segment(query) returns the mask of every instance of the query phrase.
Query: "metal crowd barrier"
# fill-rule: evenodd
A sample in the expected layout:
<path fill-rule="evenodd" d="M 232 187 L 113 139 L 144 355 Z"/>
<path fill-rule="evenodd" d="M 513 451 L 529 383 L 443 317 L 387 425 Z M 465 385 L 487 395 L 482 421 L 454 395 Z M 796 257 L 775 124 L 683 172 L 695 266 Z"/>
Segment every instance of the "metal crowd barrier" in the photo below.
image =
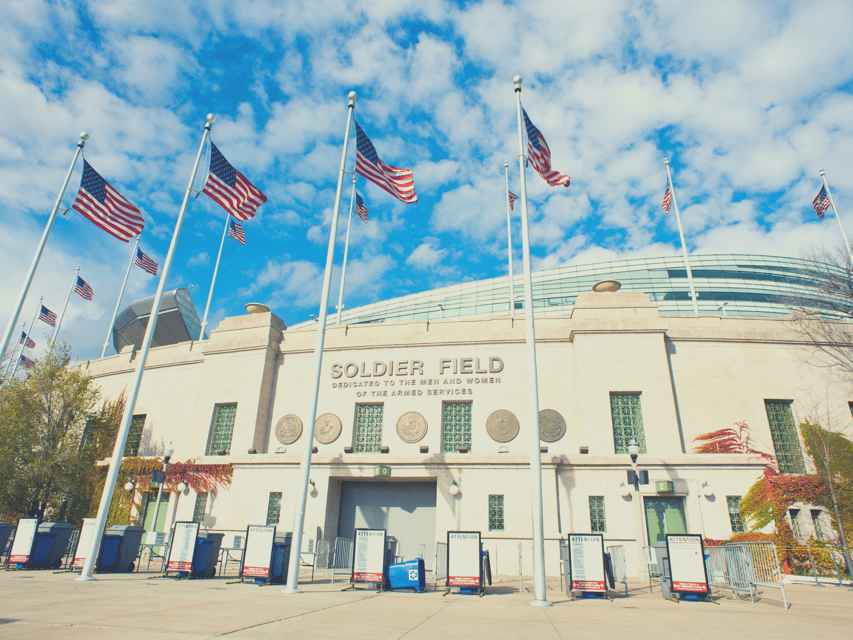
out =
<path fill-rule="evenodd" d="M 330 563 L 331 573 L 331 582 L 334 583 L 336 573 L 340 571 L 344 571 L 351 574 L 352 570 L 353 547 L 354 543 L 352 539 L 338 537 L 335 541 L 335 545 L 332 558 Z"/>
<path fill-rule="evenodd" d="M 439 581 L 447 579 L 447 543 L 441 542 L 436 543 L 434 572 L 435 578 L 435 585 L 438 585 Z"/>
<path fill-rule="evenodd" d="M 628 594 L 627 567 L 624 547 L 621 545 L 607 547 L 606 550 L 610 555 L 611 561 L 611 566 L 613 570 L 614 579 L 617 584 L 624 584 L 626 597 Z"/>
<path fill-rule="evenodd" d="M 752 603 L 759 594 L 759 588 L 770 588 L 779 589 L 781 593 L 783 608 L 788 609 L 775 544 L 771 542 L 728 543 L 721 547 L 705 547 L 708 554 L 707 566 L 711 586 L 720 589 L 731 589 L 734 596 L 739 597 L 741 592 L 748 592 Z"/>

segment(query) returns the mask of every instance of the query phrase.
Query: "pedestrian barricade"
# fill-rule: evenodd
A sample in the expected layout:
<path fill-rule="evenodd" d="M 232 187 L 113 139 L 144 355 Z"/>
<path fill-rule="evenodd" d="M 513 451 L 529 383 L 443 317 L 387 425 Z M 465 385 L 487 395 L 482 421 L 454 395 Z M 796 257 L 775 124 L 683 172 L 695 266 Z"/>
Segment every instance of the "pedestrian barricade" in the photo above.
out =
<path fill-rule="evenodd" d="M 610 554 L 611 566 L 613 571 L 614 579 L 617 584 L 623 584 L 625 588 L 625 594 L 628 595 L 627 570 L 625 551 L 622 545 L 613 546 L 607 547 L 606 551 Z"/>
<path fill-rule="evenodd" d="M 335 577 L 339 572 L 350 576 L 352 572 L 353 549 L 354 541 L 350 539 L 339 537 L 335 541 L 335 546 L 330 564 L 331 572 L 331 582 L 334 583 Z"/>
<path fill-rule="evenodd" d="M 713 588 L 732 590 L 733 596 L 739 598 L 741 593 L 749 593 L 750 602 L 754 602 L 760 588 L 780 589 L 783 608 L 788 609 L 776 548 L 773 542 L 756 542 L 730 543 L 720 547 L 706 547 L 708 577 Z"/>
<path fill-rule="evenodd" d="M 440 581 L 446 581 L 447 577 L 447 542 L 436 542 L 434 571 L 435 579 L 435 585 L 437 586 Z"/>

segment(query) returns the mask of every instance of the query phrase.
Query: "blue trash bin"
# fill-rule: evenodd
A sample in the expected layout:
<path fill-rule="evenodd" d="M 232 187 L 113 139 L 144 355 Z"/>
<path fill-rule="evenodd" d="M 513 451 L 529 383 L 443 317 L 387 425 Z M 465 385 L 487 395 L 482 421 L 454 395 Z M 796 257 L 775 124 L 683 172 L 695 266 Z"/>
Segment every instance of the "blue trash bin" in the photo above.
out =
<path fill-rule="evenodd" d="M 102 539 L 98 562 L 98 572 L 116 572 L 119 558 L 119 550 L 122 539 L 122 535 L 105 534 Z"/>
<path fill-rule="evenodd" d="M 391 589 L 413 589 L 420 592 L 425 591 L 425 568 L 423 559 L 418 559 L 400 563 L 393 563 L 388 566 L 388 575 L 389 585 Z"/>
<path fill-rule="evenodd" d="M 52 557 L 52 550 L 56 536 L 54 533 L 43 533 L 36 533 L 29 564 L 30 568 L 50 568 L 49 564 Z"/>
<path fill-rule="evenodd" d="M 268 582 L 276 584 L 280 584 L 287 581 L 291 543 L 289 542 L 275 542 L 273 546 L 273 551 Z"/>
<path fill-rule="evenodd" d="M 201 578 L 210 577 L 211 567 L 215 572 L 215 564 L 216 560 L 211 561 L 211 556 L 214 545 L 214 540 L 205 538 L 199 538 L 196 542 L 196 546 L 194 552 L 192 566 L 192 577 L 197 578 Z"/>

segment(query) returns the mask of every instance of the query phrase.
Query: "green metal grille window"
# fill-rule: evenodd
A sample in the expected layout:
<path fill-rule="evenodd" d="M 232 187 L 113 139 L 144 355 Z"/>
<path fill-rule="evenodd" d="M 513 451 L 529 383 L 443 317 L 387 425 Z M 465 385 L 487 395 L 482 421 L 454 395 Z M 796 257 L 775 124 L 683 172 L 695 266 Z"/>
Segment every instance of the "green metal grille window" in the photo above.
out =
<path fill-rule="evenodd" d="M 134 415 L 132 419 L 126 442 L 124 453 L 124 457 L 132 457 L 137 456 L 142 437 L 146 415 Z"/>
<path fill-rule="evenodd" d="M 465 446 L 470 451 L 471 446 L 472 402 L 445 402 L 443 406 L 442 419 L 442 452 L 458 452 L 460 447 Z"/>
<path fill-rule="evenodd" d="M 628 454 L 628 445 L 635 438 L 640 448 L 640 453 L 647 454 L 641 405 L 639 393 L 611 393 L 610 397 L 615 449 L 616 454 Z"/>
<path fill-rule="evenodd" d="M 799 509 L 790 509 L 789 514 L 791 522 L 791 526 L 794 537 L 798 541 L 802 539 L 802 537 L 799 520 Z"/>
<path fill-rule="evenodd" d="M 727 502 L 731 525 L 732 533 L 741 533 L 745 532 L 745 527 L 741 516 L 740 509 L 741 496 L 727 496 Z"/>
<path fill-rule="evenodd" d="M 270 492 L 269 497 L 267 516 L 266 523 L 267 526 L 279 524 L 281 508 L 282 492 Z"/>
<path fill-rule="evenodd" d="M 489 531 L 504 531 L 504 495 L 489 495 Z"/>
<path fill-rule="evenodd" d="M 207 493 L 198 493 L 196 499 L 192 521 L 199 523 L 203 522 L 208 495 Z"/>
<path fill-rule="evenodd" d="M 236 414 L 237 404 L 230 404 L 228 405 L 216 405 L 214 419 L 213 431 L 209 448 L 208 455 L 214 455 L 223 450 L 227 455 L 230 451 L 232 437 Z"/>
<path fill-rule="evenodd" d="M 589 496 L 590 523 L 591 533 L 602 533 L 606 532 L 606 524 L 604 502 L 604 496 Z"/>
<path fill-rule="evenodd" d="M 811 516 L 813 521 L 815 536 L 816 540 L 823 540 L 824 538 L 823 532 L 820 524 L 820 520 L 821 510 L 817 509 L 811 509 Z"/>
<path fill-rule="evenodd" d="M 354 449 L 356 453 L 379 453 L 382 439 L 382 428 L 384 409 L 384 404 L 358 404 L 356 408 L 356 418 L 355 441 Z"/>
<path fill-rule="evenodd" d="M 765 405 L 775 452 L 780 472 L 786 474 L 805 474 L 805 467 L 799 441 L 797 435 L 790 401 L 766 400 Z"/>

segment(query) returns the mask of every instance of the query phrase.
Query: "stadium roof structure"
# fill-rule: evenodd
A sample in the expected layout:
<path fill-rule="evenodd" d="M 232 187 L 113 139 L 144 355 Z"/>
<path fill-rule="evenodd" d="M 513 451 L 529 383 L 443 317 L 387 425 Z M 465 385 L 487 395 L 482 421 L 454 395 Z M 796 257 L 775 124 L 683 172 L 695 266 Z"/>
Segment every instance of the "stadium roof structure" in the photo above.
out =
<path fill-rule="evenodd" d="M 789 257 L 728 254 L 699 254 L 689 257 L 701 314 L 770 317 L 784 317 L 798 309 L 833 317 L 849 317 L 853 312 L 850 298 L 838 295 L 839 285 L 850 277 L 844 270 L 832 265 Z M 683 256 L 675 256 L 575 265 L 533 272 L 533 304 L 537 315 L 569 315 L 578 295 L 591 290 L 596 281 L 618 280 L 622 291 L 644 292 L 658 306 L 661 314 L 694 314 Z M 467 282 L 390 299 L 342 311 L 342 324 L 357 324 L 509 315 L 509 276 Z M 525 278 L 523 274 L 514 274 L 515 315 L 523 315 Z M 294 329 L 310 326 L 312 320 L 290 326 Z"/>
<path fill-rule="evenodd" d="M 198 339 L 200 332 L 200 321 L 188 289 L 183 288 L 164 293 L 156 327 L 152 341 L 152 346 L 164 346 Z M 117 352 L 128 345 L 133 344 L 136 349 L 141 347 L 153 306 L 154 295 L 131 303 L 118 315 L 113 328 L 113 344 Z"/>

